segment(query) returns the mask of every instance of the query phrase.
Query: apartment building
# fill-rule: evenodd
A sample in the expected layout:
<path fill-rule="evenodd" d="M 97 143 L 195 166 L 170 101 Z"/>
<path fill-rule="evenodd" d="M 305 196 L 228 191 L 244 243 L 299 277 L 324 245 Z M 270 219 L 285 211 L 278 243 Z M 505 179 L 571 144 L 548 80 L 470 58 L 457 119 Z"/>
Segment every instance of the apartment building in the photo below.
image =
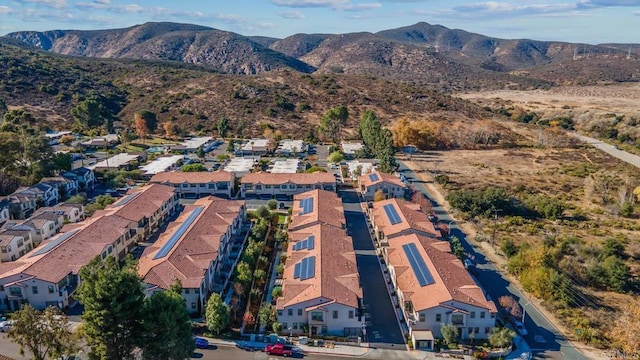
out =
<path fill-rule="evenodd" d="M 222 197 L 231 198 L 236 176 L 230 172 L 219 171 L 213 172 L 192 172 L 172 171 L 170 172 L 161 172 L 153 176 L 149 182 L 175 187 L 176 191 L 181 197 L 192 198 L 198 198 L 211 195 Z"/>
<path fill-rule="evenodd" d="M 31 228 L 18 228 L 16 229 L 4 229 L 0 230 L 0 262 L 5 262 L 14 261 L 18 259 L 33 248 L 33 243 L 32 236 L 34 232 Z"/>
<path fill-rule="evenodd" d="M 46 184 L 53 187 L 57 187 L 60 199 L 65 199 L 69 197 L 78 193 L 79 189 L 79 184 L 77 179 L 69 178 L 61 176 L 51 177 L 41 179 L 40 183 Z"/>
<path fill-rule="evenodd" d="M 362 301 L 362 292 L 351 238 L 344 229 L 345 220 L 341 201 L 334 192 L 319 189 L 295 195 L 292 211 L 292 218 L 288 232 L 289 238 L 282 281 L 282 296 L 276 299 L 277 321 L 293 334 L 351 336 L 360 336 L 364 320 L 360 313 Z"/>
<path fill-rule="evenodd" d="M 11 202 L 9 199 L 3 198 L 1 199 L 0 200 L 0 225 L 4 224 L 7 221 L 11 218 Z"/>
<path fill-rule="evenodd" d="M 274 173 L 259 172 L 255 173 L 249 173 L 242 177 L 240 184 L 240 196 L 243 198 L 249 197 L 274 198 L 287 200 L 292 199 L 294 195 L 315 189 L 319 189 L 336 192 L 337 186 L 336 179 L 332 174 L 323 172 L 309 173 Z"/>
<path fill-rule="evenodd" d="M 60 199 L 58 188 L 45 183 L 39 183 L 29 187 L 22 187 L 15 191 L 12 195 L 23 196 L 30 197 L 35 199 L 36 203 L 41 203 L 40 207 L 41 206 L 50 206 L 54 205 L 58 203 Z"/>
<path fill-rule="evenodd" d="M 367 214 L 373 229 L 373 234 L 375 239 L 379 246 L 387 246 L 390 239 L 404 234 L 415 233 L 428 237 L 438 239 L 442 239 L 442 232 L 421 209 L 419 205 L 400 199 L 391 199 L 372 203 L 367 207 Z"/>
<path fill-rule="evenodd" d="M 405 186 L 401 180 L 395 176 L 377 171 L 372 172 L 358 177 L 358 190 L 361 196 L 367 201 L 374 201 L 375 193 L 379 190 L 383 193 L 385 199 L 394 198 L 403 198 L 405 191 Z"/>
<path fill-rule="evenodd" d="M 243 201 L 228 200 L 212 197 L 198 199 L 193 205 L 187 205 L 178 219 L 168 225 L 167 229 L 154 244 L 146 249 L 139 262 L 139 274 L 147 285 L 147 291 L 149 295 L 156 291 L 166 290 L 178 279 L 182 285 L 182 295 L 185 300 L 185 305 L 189 313 L 202 313 L 210 292 L 222 290 L 229 279 L 241 250 L 245 237 L 240 233 L 246 220 L 246 209 Z"/>
<path fill-rule="evenodd" d="M 81 167 L 76 169 L 62 173 L 61 176 L 68 179 L 75 180 L 78 184 L 78 190 L 85 190 L 90 189 L 94 187 L 96 181 L 95 177 L 95 173 L 90 169 L 85 167 Z"/>
<path fill-rule="evenodd" d="M 36 201 L 36 197 L 23 194 L 13 193 L 11 194 L 0 198 L 0 204 L 2 204 L 2 208 L 8 208 L 9 212 L 9 219 L 25 219 L 32 215 L 37 208 Z"/>
<path fill-rule="evenodd" d="M 84 208 L 82 204 L 71 204 L 61 203 L 51 207 L 39 208 L 34 214 L 37 215 L 46 212 L 55 212 L 63 216 L 63 222 L 68 223 L 75 223 L 80 221 L 84 219 Z"/>

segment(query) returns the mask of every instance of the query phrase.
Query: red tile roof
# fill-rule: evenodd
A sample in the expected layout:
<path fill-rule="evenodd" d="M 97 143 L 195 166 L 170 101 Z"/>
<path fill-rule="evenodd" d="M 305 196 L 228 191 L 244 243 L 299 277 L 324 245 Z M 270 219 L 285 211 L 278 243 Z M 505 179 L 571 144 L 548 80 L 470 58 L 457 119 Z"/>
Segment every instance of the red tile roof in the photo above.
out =
<path fill-rule="evenodd" d="M 167 229 L 154 244 L 146 249 L 139 262 L 139 274 L 143 277 L 145 282 L 166 289 L 178 278 L 184 288 L 199 288 L 211 263 L 217 257 L 221 241 L 234 221 L 239 215 L 241 209 L 244 205 L 244 201 L 225 200 L 213 197 L 199 199 L 192 205 L 186 206 L 180 217 L 169 225 Z M 154 260 L 154 258 L 163 245 L 167 243 L 171 237 L 197 206 L 204 206 L 205 208 L 192 224 L 183 234 L 166 256 Z"/>
<path fill-rule="evenodd" d="M 387 238 L 389 238 L 406 231 L 419 231 L 428 236 L 433 236 L 438 238 L 442 237 L 440 230 L 435 228 L 434 224 L 430 220 L 426 214 L 421 211 L 419 205 L 402 200 L 394 198 L 382 201 L 374 202 L 372 210 L 375 224 L 379 230 L 383 232 Z M 401 220 L 401 223 L 392 224 L 384 209 L 384 205 L 389 205 L 394 206 Z"/>
<path fill-rule="evenodd" d="M 486 309 L 491 312 L 498 311 L 494 302 L 487 299 L 483 291 L 471 277 L 459 259 L 451 253 L 449 243 L 445 241 L 441 241 L 415 234 L 399 236 L 390 241 L 387 249 L 389 265 L 393 266 L 396 277 L 397 285 L 404 295 L 406 300 L 411 300 L 416 311 L 421 311 L 435 307 L 452 300 Z M 434 283 L 421 287 L 401 245 L 414 243 L 434 279 Z"/>
<path fill-rule="evenodd" d="M 294 173 L 290 174 L 284 173 L 275 173 L 258 172 L 256 173 L 250 173 L 243 176 L 241 180 L 241 184 L 262 184 L 279 185 L 288 183 L 305 185 L 322 184 L 328 183 L 335 184 L 336 180 L 332 174 L 324 172 L 306 173 Z"/>
<path fill-rule="evenodd" d="M 358 180 L 359 184 L 367 187 L 381 183 L 386 183 L 403 188 L 405 186 L 399 178 L 393 175 L 384 173 L 377 171 L 376 171 L 366 174 L 360 176 Z M 376 175 L 376 180 L 371 180 L 371 175 Z"/>
<path fill-rule="evenodd" d="M 295 195 L 292 208 L 292 216 L 288 227 L 289 231 L 294 231 L 306 226 L 319 223 L 324 223 L 332 225 L 339 228 L 343 228 L 346 223 L 343 211 L 342 201 L 338 198 L 334 192 L 317 189 Z M 313 204 L 311 213 L 301 215 L 302 209 L 300 201 L 311 197 Z"/>
<path fill-rule="evenodd" d="M 124 197 L 105 208 L 105 212 L 119 216 L 136 222 L 145 217 L 149 218 L 156 211 L 161 208 L 162 204 L 171 200 L 175 193 L 175 188 L 169 186 L 157 184 L 151 184 L 143 187 L 131 189 L 127 192 L 127 195 L 138 194 L 134 199 L 124 204 Z"/>
<path fill-rule="evenodd" d="M 212 172 L 192 172 L 172 171 L 170 172 L 162 172 L 155 175 L 150 179 L 150 183 L 169 183 L 173 184 L 190 183 L 205 183 L 228 182 L 233 183 L 234 179 L 234 174 L 229 172 L 220 171 Z"/>

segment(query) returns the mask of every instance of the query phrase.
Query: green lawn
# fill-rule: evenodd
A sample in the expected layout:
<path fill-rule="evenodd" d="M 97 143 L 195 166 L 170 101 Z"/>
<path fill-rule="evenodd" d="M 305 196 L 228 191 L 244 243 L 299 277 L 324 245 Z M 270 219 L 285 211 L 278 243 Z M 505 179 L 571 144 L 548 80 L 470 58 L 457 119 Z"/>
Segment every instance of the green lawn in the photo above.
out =
<path fill-rule="evenodd" d="M 279 214 L 278 217 L 278 224 L 286 224 L 287 218 L 288 216 L 283 214 Z"/>

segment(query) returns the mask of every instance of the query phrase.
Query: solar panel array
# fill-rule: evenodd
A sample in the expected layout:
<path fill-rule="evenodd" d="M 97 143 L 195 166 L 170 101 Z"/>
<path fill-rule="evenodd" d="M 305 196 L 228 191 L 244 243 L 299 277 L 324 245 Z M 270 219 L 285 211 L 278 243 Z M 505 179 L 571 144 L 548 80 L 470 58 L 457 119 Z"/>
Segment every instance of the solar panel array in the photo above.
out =
<path fill-rule="evenodd" d="M 392 225 L 398 224 L 402 222 L 402 220 L 399 215 L 397 211 L 397 210 L 393 204 L 387 204 L 383 206 L 383 207 L 389 220 Z"/>
<path fill-rule="evenodd" d="M 312 250 L 314 249 L 314 242 L 315 238 L 314 235 L 310 235 L 309 237 L 303 240 L 298 242 L 293 245 L 293 250 L 298 251 L 303 249 Z"/>
<path fill-rule="evenodd" d="M 305 198 L 301 200 L 300 199 L 299 205 L 300 203 L 300 208 L 302 209 L 299 215 L 304 215 L 309 213 L 312 212 L 313 208 L 313 197 L 308 197 L 310 198 Z"/>
<path fill-rule="evenodd" d="M 55 239 L 47 243 L 42 246 L 29 257 L 39 256 L 46 253 L 50 251 L 62 243 L 81 230 L 82 229 L 76 229 L 71 231 L 64 233 Z"/>
<path fill-rule="evenodd" d="M 315 256 L 303 258 L 299 263 L 294 264 L 294 279 L 300 278 L 300 281 L 315 277 Z"/>
<path fill-rule="evenodd" d="M 374 173 L 375 174 L 369 174 L 369 177 L 370 181 L 374 182 L 379 180 L 379 179 L 378 175 Z"/>
<path fill-rule="evenodd" d="M 125 196 L 121 199 L 114 205 L 118 206 L 122 206 L 126 205 L 133 200 L 139 195 L 142 193 L 140 192 L 132 194 L 130 194 Z"/>
<path fill-rule="evenodd" d="M 171 250 L 175 245 L 179 239 L 183 236 L 186 231 L 193 223 L 200 214 L 204 209 L 204 206 L 198 206 L 191 212 L 187 218 L 171 236 L 167 242 L 163 245 L 153 258 L 155 260 L 166 256 Z"/>
<path fill-rule="evenodd" d="M 421 287 L 435 283 L 434 279 L 422 257 L 418 251 L 417 246 L 413 243 L 409 243 L 402 246 L 405 253 L 409 261 L 415 275 Z"/>

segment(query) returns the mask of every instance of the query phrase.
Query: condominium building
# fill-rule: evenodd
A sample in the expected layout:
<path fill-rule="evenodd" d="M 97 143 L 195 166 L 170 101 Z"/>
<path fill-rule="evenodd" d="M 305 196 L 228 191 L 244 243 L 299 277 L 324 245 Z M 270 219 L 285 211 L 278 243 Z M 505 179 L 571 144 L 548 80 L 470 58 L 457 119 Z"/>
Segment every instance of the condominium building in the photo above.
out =
<path fill-rule="evenodd" d="M 323 172 L 309 173 L 271 173 L 259 172 L 247 174 L 241 178 L 240 194 L 243 198 L 250 197 L 261 197 L 283 199 L 288 200 L 292 199 L 294 195 L 315 189 L 320 189 L 335 192 L 337 187 L 336 179 L 332 174 Z"/>

